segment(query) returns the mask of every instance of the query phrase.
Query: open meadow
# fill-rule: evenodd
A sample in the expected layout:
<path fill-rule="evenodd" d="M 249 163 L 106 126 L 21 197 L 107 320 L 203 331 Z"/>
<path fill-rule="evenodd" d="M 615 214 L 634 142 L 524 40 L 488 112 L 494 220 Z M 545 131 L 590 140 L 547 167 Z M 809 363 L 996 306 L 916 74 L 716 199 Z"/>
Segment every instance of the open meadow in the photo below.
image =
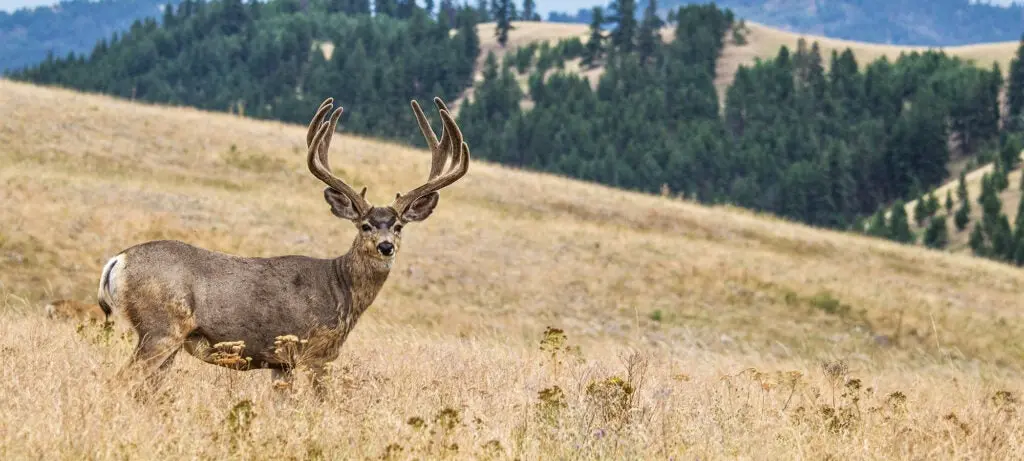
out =
<path fill-rule="evenodd" d="M 1024 272 L 1005 264 L 808 227 L 732 208 L 704 206 L 473 161 L 465 178 L 445 190 L 431 219 L 408 226 L 396 265 L 376 301 L 354 330 L 326 381 L 331 395 L 319 403 L 301 379 L 293 394 L 276 395 L 267 371 L 233 372 L 180 354 L 160 395 L 150 403 L 134 400 L 115 377 L 136 339 L 119 317 L 110 331 L 93 324 L 48 320 L 42 306 L 54 298 L 94 301 L 102 263 L 125 247 L 151 239 L 178 239 L 211 249 L 248 256 L 296 254 L 330 258 L 346 252 L 357 229 L 332 215 L 305 163 L 305 127 L 187 109 L 156 106 L 0 80 L 0 361 L 0 459 L 841 459 L 845 460 L 1024 459 L 1024 297 Z M 378 204 L 426 179 L 429 151 L 348 135 L 342 126 L 331 147 L 333 170 Z M 472 149 L 475 134 L 463 133 Z"/>

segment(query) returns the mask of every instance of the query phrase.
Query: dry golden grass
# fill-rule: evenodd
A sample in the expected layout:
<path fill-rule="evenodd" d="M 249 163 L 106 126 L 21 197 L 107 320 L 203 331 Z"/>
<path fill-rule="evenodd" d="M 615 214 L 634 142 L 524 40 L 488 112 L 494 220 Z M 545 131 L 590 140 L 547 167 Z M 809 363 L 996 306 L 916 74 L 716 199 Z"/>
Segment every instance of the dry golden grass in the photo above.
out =
<path fill-rule="evenodd" d="M 40 305 L 51 298 L 91 299 L 103 261 L 120 249 L 149 239 L 174 238 L 225 252 L 257 256 L 297 253 L 329 258 L 347 250 L 353 227 L 331 216 L 316 181 L 304 167 L 304 127 L 186 109 L 157 107 L 0 80 L 0 224 L 0 353 L 5 409 L 0 426 L 0 455 L 4 458 L 296 458 L 379 457 L 389 450 L 399 458 L 480 458 L 493 449 L 499 458 L 546 459 L 562 457 L 648 459 L 677 455 L 702 458 L 791 459 L 827 454 L 844 459 L 1022 458 L 1019 394 L 1024 357 L 1021 297 L 1024 273 L 1005 265 L 803 226 L 738 210 L 708 207 L 475 162 L 464 180 L 446 190 L 433 217 L 409 230 L 391 278 L 342 351 L 326 405 L 315 404 L 300 385 L 298 397 L 274 401 L 267 372 L 236 373 L 179 357 L 161 402 L 141 404 L 124 395 L 112 377 L 129 352 L 133 336 L 118 329 L 106 335 L 96 326 L 46 323 Z M 335 172 L 369 187 L 369 199 L 383 201 L 427 176 L 428 152 L 342 134 L 333 142 Z M 551 366 L 538 346 L 548 325 L 564 330 L 583 361 L 562 350 L 560 366 Z M 610 377 L 630 380 L 622 358 L 633 352 L 648 367 L 634 393 Z M 820 366 L 823 361 L 845 360 L 849 373 L 830 380 Z M 861 380 L 858 400 L 841 396 L 853 378 Z M 254 415 L 241 410 L 231 408 L 248 398 Z M 789 371 L 803 376 L 793 387 Z"/>
<path fill-rule="evenodd" d="M 131 338 L 101 335 L 99 328 L 62 326 L 44 332 L 36 319 L 8 313 L 0 317 L 4 366 L 0 388 L 5 400 L 0 447 L 4 459 L 510 459 L 820 459 L 1021 459 L 1024 442 L 1018 376 L 971 364 L 923 363 L 912 365 L 855 359 L 843 364 L 787 359 L 756 353 L 721 354 L 690 346 L 670 352 L 626 351 L 624 347 L 583 349 L 584 361 L 562 350 L 553 357 L 534 344 L 427 334 L 408 326 L 384 324 L 370 318 L 350 341 L 326 382 L 333 392 L 323 404 L 312 398 L 308 383 L 299 379 L 295 395 L 276 396 L 262 373 L 233 372 L 181 358 L 168 378 L 172 383 L 155 403 L 141 404 L 127 397 L 112 373 L 128 356 Z"/>

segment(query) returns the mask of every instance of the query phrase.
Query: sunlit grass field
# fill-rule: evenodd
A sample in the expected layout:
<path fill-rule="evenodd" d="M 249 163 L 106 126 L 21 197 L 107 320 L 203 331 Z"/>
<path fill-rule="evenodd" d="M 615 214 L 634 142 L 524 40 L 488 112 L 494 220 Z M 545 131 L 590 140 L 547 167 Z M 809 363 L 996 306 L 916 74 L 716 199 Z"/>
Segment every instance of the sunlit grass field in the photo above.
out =
<path fill-rule="evenodd" d="M 731 208 L 715 208 L 505 168 L 474 159 L 465 178 L 443 191 L 439 207 L 425 223 L 409 225 L 392 275 L 333 365 L 326 402 L 318 402 L 301 379 L 294 394 L 276 394 L 266 371 L 237 372 L 210 366 L 181 353 L 161 393 L 148 403 L 131 398 L 114 376 L 136 340 L 120 318 L 109 332 L 94 324 L 49 321 L 41 308 L 51 298 L 93 300 L 102 263 L 122 248 L 151 239 L 173 238 L 220 251 L 251 256 L 290 254 L 331 257 L 345 253 L 356 229 L 330 214 L 320 183 L 305 170 L 305 127 L 178 108 L 159 107 L 0 80 L 0 335 L 1 457 L 5 459 L 440 459 L 1024 459 L 1021 416 L 1024 274 L 1011 266 L 803 226 Z M 377 204 L 426 179 L 429 151 L 346 135 L 343 127 L 332 144 L 332 167 Z"/>

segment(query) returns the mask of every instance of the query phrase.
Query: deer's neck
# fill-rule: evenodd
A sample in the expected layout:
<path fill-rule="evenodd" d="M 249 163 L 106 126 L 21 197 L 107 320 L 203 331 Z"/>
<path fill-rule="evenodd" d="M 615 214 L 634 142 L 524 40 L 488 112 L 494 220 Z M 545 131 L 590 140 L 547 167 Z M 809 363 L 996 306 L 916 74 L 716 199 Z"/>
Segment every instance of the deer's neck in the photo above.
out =
<path fill-rule="evenodd" d="M 373 302 L 385 283 L 390 271 L 390 265 L 379 259 L 363 255 L 357 251 L 352 251 L 334 260 L 334 265 L 337 278 L 340 284 L 345 299 L 340 314 L 349 331 L 359 318 Z"/>

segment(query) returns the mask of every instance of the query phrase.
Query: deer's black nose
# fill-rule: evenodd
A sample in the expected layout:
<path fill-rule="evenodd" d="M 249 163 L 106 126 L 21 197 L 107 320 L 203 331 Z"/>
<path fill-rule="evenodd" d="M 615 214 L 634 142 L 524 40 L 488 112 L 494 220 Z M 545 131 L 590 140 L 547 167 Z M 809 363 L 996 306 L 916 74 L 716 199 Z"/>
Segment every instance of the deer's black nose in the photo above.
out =
<path fill-rule="evenodd" d="M 394 254 L 394 245 L 390 242 L 382 242 L 378 244 L 377 248 L 380 253 L 385 256 L 390 256 Z"/>

